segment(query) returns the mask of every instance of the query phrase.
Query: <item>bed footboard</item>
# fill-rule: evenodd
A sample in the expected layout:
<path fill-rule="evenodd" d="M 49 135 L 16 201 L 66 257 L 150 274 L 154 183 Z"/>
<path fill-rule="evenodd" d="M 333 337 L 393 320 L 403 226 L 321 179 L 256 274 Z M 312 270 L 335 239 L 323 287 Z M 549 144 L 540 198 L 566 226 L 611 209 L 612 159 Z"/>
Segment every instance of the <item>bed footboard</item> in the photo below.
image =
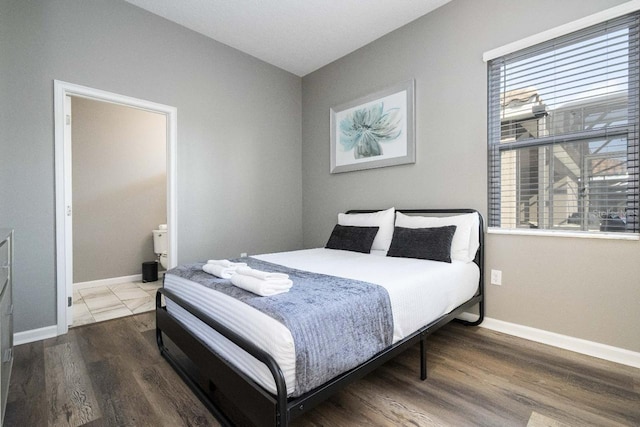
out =
<path fill-rule="evenodd" d="M 156 296 L 156 336 L 161 355 L 165 358 L 209 409 L 224 425 L 235 425 L 214 400 L 214 393 L 221 393 L 228 401 L 232 401 L 235 405 L 251 423 L 257 426 L 288 426 L 290 421 L 318 405 L 349 384 L 363 377 L 410 347 L 420 343 L 420 380 L 427 379 L 426 352 L 426 337 L 448 323 L 471 307 L 482 302 L 482 295 L 477 296 L 466 302 L 451 312 L 381 352 L 363 364 L 338 376 L 319 387 L 299 397 L 287 399 L 286 386 L 282 372 L 271 356 L 206 315 L 168 290 L 160 288 Z M 278 393 L 275 397 L 213 351 L 171 316 L 161 302 L 162 295 L 176 303 L 265 364 L 273 374 Z M 200 376 L 195 376 L 172 354 L 163 341 L 163 334 L 169 337 L 192 362 L 198 367 Z"/>

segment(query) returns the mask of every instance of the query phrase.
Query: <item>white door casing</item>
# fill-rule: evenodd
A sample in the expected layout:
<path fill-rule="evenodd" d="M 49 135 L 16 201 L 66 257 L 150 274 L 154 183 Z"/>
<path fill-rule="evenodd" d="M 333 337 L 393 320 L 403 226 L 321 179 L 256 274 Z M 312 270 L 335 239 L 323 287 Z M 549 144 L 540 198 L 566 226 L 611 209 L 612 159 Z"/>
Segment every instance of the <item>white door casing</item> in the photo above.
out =
<path fill-rule="evenodd" d="M 177 108 L 169 106 L 57 80 L 54 80 L 55 171 L 56 229 L 57 335 L 66 334 L 72 321 L 72 304 L 69 304 L 73 295 L 72 217 L 73 213 L 72 198 L 71 161 L 72 157 L 71 142 L 71 96 L 81 97 L 118 104 L 166 115 L 167 131 L 167 189 L 168 267 L 172 269 L 177 263 Z"/>
<path fill-rule="evenodd" d="M 64 165 L 65 169 L 64 190 L 64 229 L 65 235 L 64 239 L 65 245 L 64 249 L 66 286 L 67 305 L 66 312 L 66 322 L 68 328 L 73 322 L 73 304 L 69 300 L 69 296 L 73 297 L 73 253 L 72 248 L 73 236 L 72 207 L 72 130 L 71 122 L 72 114 L 72 108 L 71 95 L 65 95 L 64 100 Z"/>

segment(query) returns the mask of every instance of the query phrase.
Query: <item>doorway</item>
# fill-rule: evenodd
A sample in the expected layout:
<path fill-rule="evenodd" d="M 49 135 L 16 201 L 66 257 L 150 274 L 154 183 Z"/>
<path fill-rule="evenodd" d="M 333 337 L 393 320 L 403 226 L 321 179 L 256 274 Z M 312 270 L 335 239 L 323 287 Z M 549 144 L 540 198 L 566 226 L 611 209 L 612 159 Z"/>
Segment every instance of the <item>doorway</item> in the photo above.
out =
<path fill-rule="evenodd" d="M 57 314 L 57 335 L 66 333 L 73 319 L 73 284 L 74 280 L 73 233 L 73 219 L 74 211 L 73 200 L 72 173 L 73 169 L 71 119 L 72 110 L 71 99 L 80 101 L 84 100 L 110 104 L 114 107 L 125 107 L 162 115 L 166 120 L 166 215 L 168 246 L 167 269 L 177 264 L 176 171 L 176 118 L 177 110 L 172 107 L 95 89 L 59 81 L 54 81 L 55 114 L 56 197 L 56 247 L 58 307 Z M 100 258 L 95 262 L 102 262 Z M 148 230 L 150 236 L 152 230 Z"/>
<path fill-rule="evenodd" d="M 159 253 L 164 252 L 164 257 L 156 258 L 151 229 L 166 228 L 166 150 L 166 115 L 122 105 L 74 96 L 71 100 L 73 263 L 73 314 L 69 327 L 74 327 L 153 310 L 155 292 L 161 283 L 157 274 L 148 274 L 144 283 L 141 273 L 142 263 L 159 260 L 166 264 L 166 249 L 159 248 Z"/>

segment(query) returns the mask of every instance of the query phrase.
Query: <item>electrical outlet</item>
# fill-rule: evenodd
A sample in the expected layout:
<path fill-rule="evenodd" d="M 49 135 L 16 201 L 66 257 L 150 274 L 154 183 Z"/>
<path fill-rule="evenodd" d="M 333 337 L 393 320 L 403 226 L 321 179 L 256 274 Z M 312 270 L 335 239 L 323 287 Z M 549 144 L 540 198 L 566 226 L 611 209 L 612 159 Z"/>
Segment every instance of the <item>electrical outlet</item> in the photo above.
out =
<path fill-rule="evenodd" d="M 244 252 L 240 254 L 240 257 L 247 257 L 247 253 Z"/>
<path fill-rule="evenodd" d="M 496 285 L 502 285 L 502 271 L 500 270 L 493 270 L 492 268 L 491 273 L 491 284 Z"/>

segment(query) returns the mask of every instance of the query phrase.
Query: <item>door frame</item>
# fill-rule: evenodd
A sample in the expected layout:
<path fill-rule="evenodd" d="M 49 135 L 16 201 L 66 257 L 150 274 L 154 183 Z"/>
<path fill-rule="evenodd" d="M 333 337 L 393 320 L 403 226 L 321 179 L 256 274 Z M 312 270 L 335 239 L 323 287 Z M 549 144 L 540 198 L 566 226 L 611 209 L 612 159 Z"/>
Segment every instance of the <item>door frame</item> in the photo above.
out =
<path fill-rule="evenodd" d="M 58 80 L 54 80 L 55 177 L 56 243 L 56 254 L 57 320 L 57 335 L 67 334 L 69 322 L 72 317 L 72 305 L 67 304 L 73 295 L 72 287 L 73 283 L 72 198 L 72 165 L 71 126 L 65 121 L 71 116 L 70 103 L 66 101 L 68 96 L 81 97 L 130 107 L 166 115 L 167 167 L 167 189 L 168 269 L 177 266 L 177 109 L 174 107 Z"/>

